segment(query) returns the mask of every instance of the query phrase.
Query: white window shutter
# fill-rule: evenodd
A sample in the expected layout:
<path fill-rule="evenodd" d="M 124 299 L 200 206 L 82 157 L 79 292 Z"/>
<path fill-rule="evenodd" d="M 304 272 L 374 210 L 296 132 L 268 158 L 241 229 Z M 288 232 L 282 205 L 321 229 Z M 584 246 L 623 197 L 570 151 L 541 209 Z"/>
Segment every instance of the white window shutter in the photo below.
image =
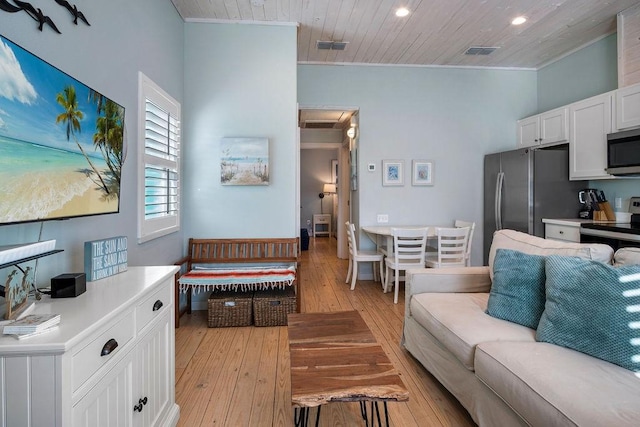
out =
<path fill-rule="evenodd" d="M 143 242 L 180 230 L 180 104 L 140 72 L 139 84 L 140 90 L 139 96 L 140 138 L 141 143 L 139 157 L 139 214 L 138 241 Z"/>

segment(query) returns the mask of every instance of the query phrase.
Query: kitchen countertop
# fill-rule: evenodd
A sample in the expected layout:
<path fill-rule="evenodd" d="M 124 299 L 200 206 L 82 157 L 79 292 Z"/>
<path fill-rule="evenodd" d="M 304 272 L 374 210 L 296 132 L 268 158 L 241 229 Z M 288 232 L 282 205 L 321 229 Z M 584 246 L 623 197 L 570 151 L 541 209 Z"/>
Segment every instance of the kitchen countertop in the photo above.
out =
<path fill-rule="evenodd" d="M 566 226 L 575 227 L 579 227 L 583 224 L 611 224 L 618 222 L 614 220 L 607 221 L 586 219 L 575 218 L 559 219 L 553 219 L 543 218 L 542 222 L 546 224 L 552 224 Z"/>

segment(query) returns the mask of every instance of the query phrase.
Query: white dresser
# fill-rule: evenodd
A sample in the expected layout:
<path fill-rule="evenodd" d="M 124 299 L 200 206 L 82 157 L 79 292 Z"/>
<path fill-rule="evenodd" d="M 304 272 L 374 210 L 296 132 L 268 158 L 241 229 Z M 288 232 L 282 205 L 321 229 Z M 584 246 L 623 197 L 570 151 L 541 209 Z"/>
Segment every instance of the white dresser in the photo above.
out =
<path fill-rule="evenodd" d="M 0 336 L 0 426 L 114 427 L 127 426 L 174 426 L 179 419 L 179 408 L 175 402 L 175 354 L 173 304 L 174 275 L 178 268 L 173 266 L 151 267 L 129 267 L 128 271 L 99 281 L 87 283 L 87 291 L 77 298 L 53 299 L 46 297 L 36 304 L 35 313 L 60 313 L 61 321 L 57 331 L 22 340 L 9 336 Z"/>

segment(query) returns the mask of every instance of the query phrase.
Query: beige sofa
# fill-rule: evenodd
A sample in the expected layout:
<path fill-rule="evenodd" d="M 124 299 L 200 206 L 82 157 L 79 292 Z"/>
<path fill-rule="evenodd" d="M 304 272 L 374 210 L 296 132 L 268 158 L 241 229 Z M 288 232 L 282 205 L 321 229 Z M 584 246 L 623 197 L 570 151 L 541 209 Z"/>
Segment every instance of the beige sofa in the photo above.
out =
<path fill-rule="evenodd" d="M 595 244 L 575 244 L 546 240 L 510 230 L 501 230 L 494 235 L 488 267 L 472 267 L 411 270 L 407 272 L 405 316 L 402 345 L 456 397 L 480 426 L 623 426 L 640 426 L 640 378 L 631 371 L 610 363 L 567 348 L 534 340 L 536 331 L 527 327 L 492 317 L 485 313 L 492 281 L 491 269 L 497 247 L 538 255 L 568 255 L 594 259 L 608 263 L 640 264 L 640 249 L 621 249 L 614 255 L 610 246 Z"/>

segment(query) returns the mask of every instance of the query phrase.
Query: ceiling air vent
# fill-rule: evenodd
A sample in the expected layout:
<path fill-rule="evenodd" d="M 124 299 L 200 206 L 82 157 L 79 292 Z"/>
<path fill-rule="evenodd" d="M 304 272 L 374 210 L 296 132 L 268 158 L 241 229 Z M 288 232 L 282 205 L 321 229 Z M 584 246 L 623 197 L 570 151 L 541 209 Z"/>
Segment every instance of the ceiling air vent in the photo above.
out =
<path fill-rule="evenodd" d="M 333 42 L 331 49 L 334 50 L 345 50 L 346 46 L 347 46 L 348 42 Z"/>
<path fill-rule="evenodd" d="M 324 41 L 317 40 L 316 47 L 319 50 L 345 50 L 346 47 L 349 42 Z"/>
<path fill-rule="evenodd" d="M 492 53 L 499 48 L 497 47 L 489 47 L 475 46 L 471 46 L 465 53 L 465 55 L 488 55 Z"/>
<path fill-rule="evenodd" d="M 329 121 L 325 122 L 321 121 L 306 121 L 304 127 L 308 129 L 333 129 L 335 126 L 336 122 L 334 121 Z"/>

